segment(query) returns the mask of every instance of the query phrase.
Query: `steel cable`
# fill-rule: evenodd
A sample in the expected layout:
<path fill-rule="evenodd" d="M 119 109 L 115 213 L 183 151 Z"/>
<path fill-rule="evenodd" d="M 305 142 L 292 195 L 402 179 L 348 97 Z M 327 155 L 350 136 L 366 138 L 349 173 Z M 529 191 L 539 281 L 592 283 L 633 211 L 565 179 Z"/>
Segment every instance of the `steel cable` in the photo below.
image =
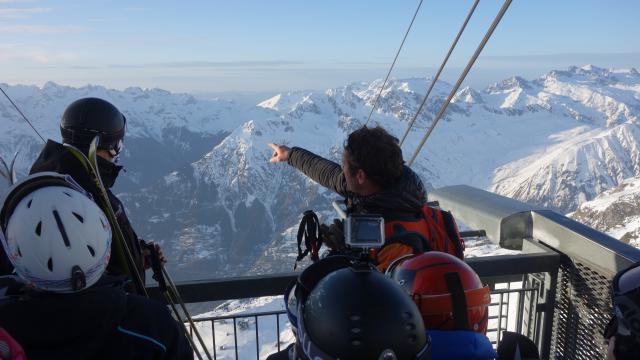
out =
<path fill-rule="evenodd" d="M 41 135 L 27 118 L 18 107 L 12 100 L 4 90 L 0 87 L 0 90 L 13 106 L 23 118 L 35 132 L 41 139 L 45 144 L 47 142 L 46 141 Z"/>
<path fill-rule="evenodd" d="M 463 24 L 453 42 L 450 47 L 448 52 L 435 75 L 425 95 L 414 116 L 410 122 L 400 142 L 400 146 L 402 146 L 412 127 L 423 108 L 427 100 L 447 63 L 450 56 L 457 45 L 458 42 L 467 25 L 473 14 L 480 0 L 475 0 L 472 6 L 469 11 L 467 16 Z"/>
<path fill-rule="evenodd" d="M 421 141 L 413 155 L 408 163 L 410 167 L 417 157 L 425 143 L 450 103 L 455 94 L 478 57 L 504 15 L 512 2 L 512 0 L 506 0 L 490 27 L 460 76 L 452 89 L 445 102 L 438 112 L 427 132 Z"/>
<path fill-rule="evenodd" d="M 385 86 L 394 67 L 402 48 L 409 33 L 415 20 L 421 6 L 424 0 L 420 0 L 415 12 L 409 25 L 406 31 L 402 41 L 393 61 L 386 76 L 384 81 L 374 101 L 372 108 L 364 125 L 366 126 L 370 120 L 372 115 L 376 107 L 382 92 Z"/>

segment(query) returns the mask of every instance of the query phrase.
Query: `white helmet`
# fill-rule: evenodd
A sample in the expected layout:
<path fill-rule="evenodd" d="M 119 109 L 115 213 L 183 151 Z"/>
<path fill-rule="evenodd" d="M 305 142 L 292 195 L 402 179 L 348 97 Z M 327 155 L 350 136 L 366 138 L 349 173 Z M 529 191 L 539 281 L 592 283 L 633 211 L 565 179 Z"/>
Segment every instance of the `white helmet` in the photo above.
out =
<path fill-rule="evenodd" d="M 75 292 L 93 285 L 103 274 L 110 258 L 111 242 L 111 229 L 105 215 L 89 196 L 70 176 L 47 172 L 30 176 L 11 188 L 3 203 L 0 219 L 3 234 L 2 245 L 17 274 L 37 289 L 55 292 Z"/>

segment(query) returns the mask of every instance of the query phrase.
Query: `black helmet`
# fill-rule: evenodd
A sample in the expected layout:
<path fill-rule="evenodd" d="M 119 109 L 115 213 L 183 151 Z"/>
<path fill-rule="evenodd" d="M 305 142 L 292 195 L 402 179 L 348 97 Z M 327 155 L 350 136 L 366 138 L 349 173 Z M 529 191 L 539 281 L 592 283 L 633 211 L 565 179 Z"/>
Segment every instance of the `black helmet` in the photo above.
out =
<path fill-rule="evenodd" d="M 640 261 L 621 271 L 616 274 L 612 282 L 612 291 L 611 293 L 614 316 L 605 329 L 605 339 L 615 335 L 615 343 L 614 354 L 616 359 L 637 358 L 637 350 L 640 345 Z"/>
<path fill-rule="evenodd" d="M 60 125 L 63 142 L 74 145 L 81 148 L 86 148 L 91 142 L 96 135 L 100 135 L 100 140 L 98 148 L 110 151 L 114 157 L 120 152 L 125 131 L 126 119 L 124 115 L 112 104 L 104 100 L 97 98 L 84 98 L 75 101 L 66 108 L 63 114 Z"/>
<path fill-rule="evenodd" d="M 374 269 L 356 265 L 333 271 L 320 280 L 311 291 L 305 301 L 298 305 L 298 342 L 296 351 L 300 357 L 310 359 L 320 358 L 325 359 L 428 359 L 431 345 L 427 335 L 418 309 L 411 299 L 399 286 Z"/>

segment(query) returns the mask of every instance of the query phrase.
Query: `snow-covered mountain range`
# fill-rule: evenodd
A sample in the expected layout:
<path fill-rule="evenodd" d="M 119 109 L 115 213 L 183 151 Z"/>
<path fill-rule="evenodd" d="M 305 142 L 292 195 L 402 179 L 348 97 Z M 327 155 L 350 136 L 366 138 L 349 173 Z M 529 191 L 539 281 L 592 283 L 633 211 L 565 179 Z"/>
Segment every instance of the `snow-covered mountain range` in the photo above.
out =
<path fill-rule="evenodd" d="M 91 86 L 76 89 L 49 83 L 43 87 L 2 85 L 45 136 L 58 139 L 58 120 L 65 106 L 76 98 L 92 95 L 106 98 L 122 109 L 129 120 L 124 163 L 128 170 L 118 188 L 142 237 L 161 241 L 186 278 L 290 269 L 293 264 L 295 226 L 302 211 L 316 208 L 325 219 L 331 216 L 330 201 L 336 197 L 284 164 L 270 164 L 267 143 L 274 142 L 306 148 L 328 158 L 338 160 L 347 134 L 364 124 L 383 81 L 368 83 L 356 83 L 324 91 L 280 93 L 248 109 L 228 101 L 204 101 L 185 94 L 173 94 L 160 90 L 129 89 L 118 91 Z M 469 88 L 461 89 L 413 166 L 430 188 L 464 183 L 564 212 L 574 211 L 582 203 L 640 173 L 640 74 L 634 69 L 608 69 L 586 66 L 551 72 L 531 81 L 514 76 L 480 91 Z M 429 79 L 393 79 L 386 85 L 371 121 L 401 137 L 429 85 Z M 0 155 L 7 157 L 19 148 L 22 173 L 40 148 L 39 140 L 7 102 L 0 102 L 3 131 L 0 135 Z M 405 158 L 410 156 L 452 85 L 439 82 L 403 147 Z"/>

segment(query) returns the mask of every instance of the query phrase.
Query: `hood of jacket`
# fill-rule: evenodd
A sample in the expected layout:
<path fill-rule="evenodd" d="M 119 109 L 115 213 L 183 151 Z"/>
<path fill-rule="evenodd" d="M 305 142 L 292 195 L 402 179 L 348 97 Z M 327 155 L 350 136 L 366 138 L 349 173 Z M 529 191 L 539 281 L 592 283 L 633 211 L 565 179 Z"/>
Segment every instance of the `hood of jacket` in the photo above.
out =
<path fill-rule="evenodd" d="M 94 189 L 95 187 L 90 177 L 78 159 L 77 159 L 61 144 L 52 140 L 48 140 L 45 146 L 32 166 L 30 172 L 32 174 L 40 172 L 51 171 L 63 174 L 69 174 L 81 186 L 86 189 Z M 106 188 L 109 189 L 114 185 L 117 177 L 122 167 L 102 158 L 98 156 L 97 159 L 102 181 Z"/>

